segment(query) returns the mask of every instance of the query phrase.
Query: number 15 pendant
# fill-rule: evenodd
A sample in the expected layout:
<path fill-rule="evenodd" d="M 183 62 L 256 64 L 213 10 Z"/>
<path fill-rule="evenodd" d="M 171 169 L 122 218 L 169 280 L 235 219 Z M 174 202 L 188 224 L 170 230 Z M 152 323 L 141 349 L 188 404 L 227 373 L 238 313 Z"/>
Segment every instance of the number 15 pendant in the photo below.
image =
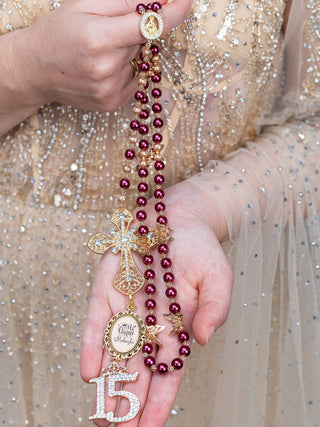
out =
<path fill-rule="evenodd" d="M 138 372 L 132 374 L 128 373 L 126 369 L 118 365 L 118 360 L 128 359 L 132 357 L 140 351 L 145 339 L 145 325 L 140 316 L 129 308 L 124 312 L 120 312 L 112 317 L 108 323 L 104 333 L 104 342 L 106 347 L 113 358 L 110 366 L 102 371 L 100 376 L 89 381 L 91 383 L 96 383 L 97 387 L 96 392 L 97 401 L 95 414 L 88 418 L 90 420 L 101 419 L 105 419 L 110 422 L 120 423 L 128 421 L 132 419 L 138 414 L 140 407 L 140 403 L 138 397 L 131 392 L 114 390 L 116 381 L 123 382 L 135 382 L 138 376 Z M 105 407 L 105 389 L 106 379 L 108 382 L 108 397 L 124 397 L 128 399 L 130 404 L 129 412 L 125 416 L 119 417 L 115 417 L 113 412 L 106 412 Z"/>

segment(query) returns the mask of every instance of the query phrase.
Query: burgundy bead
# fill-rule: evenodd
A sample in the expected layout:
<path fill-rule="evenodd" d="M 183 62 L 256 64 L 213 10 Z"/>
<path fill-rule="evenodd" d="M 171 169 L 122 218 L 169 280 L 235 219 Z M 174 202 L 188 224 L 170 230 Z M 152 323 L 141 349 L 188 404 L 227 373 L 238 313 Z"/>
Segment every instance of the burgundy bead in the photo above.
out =
<path fill-rule="evenodd" d="M 157 204 L 156 202 L 155 208 L 156 212 L 164 211 L 165 209 L 165 204 L 162 202 L 158 202 Z"/>
<path fill-rule="evenodd" d="M 161 134 L 157 133 L 155 133 L 152 138 L 153 140 L 153 142 L 157 143 L 161 143 L 163 138 Z"/>
<path fill-rule="evenodd" d="M 127 151 L 126 149 L 125 156 L 126 158 L 130 160 L 132 160 L 135 156 L 135 151 L 132 149 L 128 149 Z"/>
<path fill-rule="evenodd" d="M 142 123 L 139 127 L 139 133 L 142 135 L 144 135 L 148 133 L 149 129 L 147 125 L 143 124 Z"/>
<path fill-rule="evenodd" d="M 145 96 L 144 92 L 140 91 L 137 91 L 135 94 L 135 98 L 137 101 L 141 101 L 144 97 Z"/>
<path fill-rule="evenodd" d="M 154 44 L 151 46 L 151 50 L 153 55 L 157 55 L 160 51 L 160 49 L 158 45 Z"/>
<path fill-rule="evenodd" d="M 150 3 L 149 2 L 146 6 L 146 10 L 152 10 L 152 4 Z"/>
<path fill-rule="evenodd" d="M 153 299 L 147 299 L 145 302 L 145 308 L 149 310 L 151 310 L 155 308 L 156 306 L 156 301 Z"/>
<path fill-rule="evenodd" d="M 132 120 L 130 123 L 130 128 L 133 130 L 138 130 L 140 125 L 139 121 L 137 120 Z"/>
<path fill-rule="evenodd" d="M 138 184 L 138 191 L 144 193 L 148 191 L 148 185 L 149 184 L 142 182 Z"/>
<path fill-rule="evenodd" d="M 162 92 L 160 88 L 154 88 L 151 93 L 154 98 L 160 98 L 162 94 Z"/>
<path fill-rule="evenodd" d="M 140 101 L 140 103 L 145 105 L 146 104 L 148 103 L 148 99 L 149 100 L 147 95 L 145 95 L 143 99 L 143 100 Z"/>
<path fill-rule="evenodd" d="M 146 206 L 147 204 L 147 198 L 146 198 L 142 196 L 141 196 L 137 198 L 136 202 L 138 206 Z"/>
<path fill-rule="evenodd" d="M 154 365 L 155 363 L 155 359 L 151 356 L 147 356 L 144 361 L 144 363 L 146 367 L 150 367 Z"/>
<path fill-rule="evenodd" d="M 154 197 L 158 199 L 162 199 L 164 196 L 164 191 L 161 189 L 156 189 L 154 192 Z"/>
<path fill-rule="evenodd" d="M 147 216 L 146 212 L 142 210 L 139 210 L 136 214 L 136 216 L 137 220 L 142 221 L 146 220 Z"/>
<path fill-rule="evenodd" d="M 160 374 L 164 374 L 168 372 L 168 365 L 165 363 L 159 363 L 157 366 L 157 370 Z"/>
<path fill-rule="evenodd" d="M 158 113 L 160 113 L 162 111 L 162 107 L 161 104 L 157 103 L 153 104 L 152 108 L 153 112 Z"/>
<path fill-rule="evenodd" d="M 181 310 L 181 308 L 179 304 L 175 302 L 171 304 L 170 303 L 169 310 L 172 314 L 176 314 L 180 312 Z"/>
<path fill-rule="evenodd" d="M 145 5 L 141 3 L 136 6 L 136 11 L 140 14 L 142 14 L 145 10 Z"/>
<path fill-rule="evenodd" d="M 139 118 L 143 120 L 146 120 L 149 116 L 149 112 L 146 110 L 142 110 L 139 115 Z"/>
<path fill-rule="evenodd" d="M 157 174 L 156 176 L 155 174 L 154 181 L 155 183 L 161 185 L 159 184 L 163 184 L 165 181 L 165 177 L 163 175 L 159 174 Z"/>
<path fill-rule="evenodd" d="M 145 343 L 142 348 L 142 353 L 152 354 L 151 353 L 153 352 L 153 347 L 151 343 Z"/>
<path fill-rule="evenodd" d="M 149 269 L 145 271 L 144 276 L 145 278 L 149 280 L 150 279 L 154 279 L 155 277 L 155 271 L 151 269 Z"/>
<path fill-rule="evenodd" d="M 143 61 L 144 61 L 145 55 L 144 56 L 143 51 L 140 51 L 139 56 L 140 60 Z M 143 6 L 145 9 L 144 5 Z"/>
<path fill-rule="evenodd" d="M 160 244 L 158 248 L 158 252 L 161 254 L 167 254 L 169 252 L 169 248 L 168 245 L 163 243 L 164 244 Z"/>
<path fill-rule="evenodd" d="M 150 67 L 148 63 L 146 62 L 141 62 L 139 66 L 140 71 L 145 72 L 149 71 Z"/>
<path fill-rule="evenodd" d="M 169 287 L 167 288 L 165 293 L 168 298 L 172 298 L 176 297 L 177 293 L 177 290 L 173 287 Z"/>
<path fill-rule="evenodd" d="M 146 316 L 146 321 L 147 325 L 152 326 L 150 325 L 155 325 L 156 323 L 156 317 L 153 315 L 150 314 Z"/>
<path fill-rule="evenodd" d="M 163 258 L 161 261 L 161 266 L 164 268 L 170 268 L 172 266 L 172 262 L 170 258 Z"/>
<path fill-rule="evenodd" d="M 123 178 L 125 179 L 121 179 L 120 183 L 120 187 L 123 189 L 128 189 L 130 187 L 130 183 L 129 179 Z"/>
<path fill-rule="evenodd" d="M 178 337 L 180 341 L 180 342 L 184 342 L 189 340 L 189 335 L 187 331 L 181 331 L 178 336 Z"/>
<path fill-rule="evenodd" d="M 155 2 L 151 4 L 153 5 L 151 6 L 153 11 L 156 12 L 158 12 L 162 7 L 160 3 L 159 2 Z"/>
<path fill-rule="evenodd" d="M 148 234 L 149 230 L 148 226 L 145 225 L 141 225 L 138 229 L 139 234 L 142 235 Z"/>
<path fill-rule="evenodd" d="M 171 272 L 167 272 L 163 275 L 163 279 L 166 283 L 170 282 L 173 282 L 174 280 L 174 274 Z"/>
<path fill-rule="evenodd" d="M 152 82 L 156 84 L 160 83 L 161 79 L 161 75 L 159 74 L 154 74 L 151 78 Z"/>
<path fill-rule="evenodd" d="M 183 362 L 180 358 L 176 358 L 172 360 L 171 365 L 175 370 L 178 370 L 182 368 L 183 366 Z"/>
<path fill-rule="evenodd" d="M 168 222 L 167 217 L 166 217 L 162 215 L 161 215 L 159 216 L 158 216 L 156 221 L 157 221 L 158 224 L 163 225 L 167 225 Z"/>
<path fill-rule="evenodd" d="M 144 168 L 140 168 L 138 171 L 138 174 L 140 178 L 146 178 L 148 175 L 148 169 Z"/>
<path fill-rule="evenodd" d="M 165 165 L 163 161 L 162 161 L 159 160 L 155 162 L 154 166 L 156 170 L 163 170 L 165 167 Z"/>
<path fill-rule="evenodd" d="M 144 150 L 148 149 L 149 145 L 148 141 L 141 139 L 143 140 L 140 140 L 139 144 L 139 148 L 142 150 Z"/>
<path fill-rule="evenodd" d="M 150 283 L 148 283 L 145 288 L 145 291 L 147 295 L 150 295 L 155 294 L 156 290 L 156 288 L 154 284 Z"/>
<path fill-rule="evenodd" d="M 159 128 L 161 128 L 163 125 L 163 120 L 160 118 L 155 118 L 153 122 L 154 127 Z"/>
<path fill-rule="evenodd" d="M 144 255 L 143 260 L 144 264 L 147 265 L 151 265 L 153 263 L 153 259 L 154 260 L 152 255 L 148 254 L 149 255 Z"/>
<path fill-rule="evenodd" d="M 185 345 L 182 345 L 179 350 L 179 354 L 182 356 L 189 356 L 191 352 L 190 347 Z"/>

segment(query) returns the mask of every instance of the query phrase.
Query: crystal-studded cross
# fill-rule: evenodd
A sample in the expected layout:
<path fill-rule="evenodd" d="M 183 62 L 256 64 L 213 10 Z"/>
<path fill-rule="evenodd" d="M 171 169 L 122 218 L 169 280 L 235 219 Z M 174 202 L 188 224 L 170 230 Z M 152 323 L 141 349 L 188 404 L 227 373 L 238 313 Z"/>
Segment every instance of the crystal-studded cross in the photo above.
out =
<path fill-rule="evenodd" d="M 120 207 L 112 214 L 111 221 L 117 228 L 109 231 L 107 236 L 102 233 L 98 233 L 89 240 L 88 245 L 89 249 L 98 254 L 104 254 L 110 247 L 112 252 L 116 254 L 121 252 L 120 262 L 117 273 L 113 281 L 114 287 L 120 292 L 126 295 L 132 295 L 139 291 L 143 285 L 145 280 L 143 276 L 137 267 L 133 259 L 131 250 L 142 253 L 147 253 L 155 244 L 168 242 L 170 238 L 170 229 L 165 226 L 160 226 L 156 229 L 149 227 L 149 233 L 145 235 L 140 235 L 135 227 L 128 228 L 133 220 L 133 216 L 130 211 L 123 207 Z"/>

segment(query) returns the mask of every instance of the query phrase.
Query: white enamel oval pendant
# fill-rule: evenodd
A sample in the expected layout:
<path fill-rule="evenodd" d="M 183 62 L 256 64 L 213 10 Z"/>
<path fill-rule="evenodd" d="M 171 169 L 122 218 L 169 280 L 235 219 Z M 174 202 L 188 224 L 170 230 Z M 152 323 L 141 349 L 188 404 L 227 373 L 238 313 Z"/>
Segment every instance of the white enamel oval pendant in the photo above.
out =
<path fill-rule="evenodd" d="M 104 343 L 110 354 L 118 360 L 130 358 L 140 351 L 145 339 L 145 326 L 141 317 L 132 311 L 128 311 L 124 312 L 120 312 L 112 317 L 108 323 L 104 335 Z"/>

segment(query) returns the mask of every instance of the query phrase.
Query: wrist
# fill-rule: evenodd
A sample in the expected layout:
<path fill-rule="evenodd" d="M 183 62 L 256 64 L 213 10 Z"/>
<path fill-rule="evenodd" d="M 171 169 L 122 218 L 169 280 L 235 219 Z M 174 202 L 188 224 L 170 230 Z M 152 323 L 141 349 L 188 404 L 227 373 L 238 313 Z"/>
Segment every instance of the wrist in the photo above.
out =
<path fill-rule="evenodd" d="M 166 190 L 168 212 L 174 212 L 178 210 L 183 217 L 183 211 L 190 213 L 201 220 L 208 224 L 209 228 L 214 232 L 220 242 L 221 242 L 227 237 L 228 233 L 227 218 L 223 211 L 220 200 L 218 204 L 213 196 L 212 198 L 205 189 L 188 180 L 186 180 L 171 187 Z"/>
<path fill-rule="evenodd" d="M 4 50 L 6 69 L 6 86 L 12 100 L 12 103 L 31 113 L 37 110 L 46 100 L 43 94 L 43 83 L 40 78 L 38 59 L 39 50 L 39 46 L 37 45 L 38 35 L 34 33 L 33 26 L 15 31 L 3 37 L 8 37 Z"/>

